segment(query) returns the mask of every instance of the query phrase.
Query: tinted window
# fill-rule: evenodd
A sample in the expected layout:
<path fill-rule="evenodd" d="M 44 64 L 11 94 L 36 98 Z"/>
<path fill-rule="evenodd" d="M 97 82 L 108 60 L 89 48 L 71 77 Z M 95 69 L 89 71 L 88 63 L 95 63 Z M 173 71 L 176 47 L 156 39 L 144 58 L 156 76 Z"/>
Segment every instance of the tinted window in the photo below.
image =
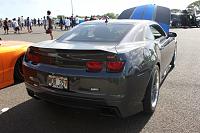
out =
<path fill-rule="evenodd" d="M 125 36 L 133 27 L 133 25 L 129 24 L 109 24 L 104 23 L 100 24 L 86 24 L 80 25 L 70 31 L 66 33 L 57 40 L 63 42 L 70 41 L 76 41 L 93 42 L 120 42 Z"/>

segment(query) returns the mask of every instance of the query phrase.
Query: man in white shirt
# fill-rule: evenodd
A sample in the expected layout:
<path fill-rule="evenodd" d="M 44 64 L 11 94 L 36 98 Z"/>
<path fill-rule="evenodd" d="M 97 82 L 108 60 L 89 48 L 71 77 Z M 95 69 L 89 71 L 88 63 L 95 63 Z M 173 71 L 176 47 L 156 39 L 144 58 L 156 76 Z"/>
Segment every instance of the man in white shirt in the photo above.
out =
<path fill-rule="evenodd" d="M 19 33 L 19 25 L 15 17 L 13 20 L 13 27 L 15 32 L 13 33 Z"/>
<path fill-rule="evenodd" d="M 68 31 L 70 27 L 70 23 L 71 23 L 69 18 L 67 16 L 65 19 L 65 31 L 67 29 Z"/>
<path fill-rule="evenodd" d="M 76 25 L 80 24 L 79 23 L 79 19 L 78 14 L 75 18 Z"/>

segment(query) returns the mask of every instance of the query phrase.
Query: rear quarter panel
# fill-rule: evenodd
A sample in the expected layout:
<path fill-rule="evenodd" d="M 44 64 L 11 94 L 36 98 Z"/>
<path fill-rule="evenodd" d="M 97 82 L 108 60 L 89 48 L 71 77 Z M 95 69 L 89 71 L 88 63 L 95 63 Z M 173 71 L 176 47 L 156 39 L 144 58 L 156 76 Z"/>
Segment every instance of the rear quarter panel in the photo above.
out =
<path fill-rule="evenodd" d="M 125 76 L 127 80 L 127 88 L 129 88 L 127 94 L 130 95 L 129 97 L 136 101 L 142 101 L 145 93 L 146 92 L 146 88 L 149 82 L 152 71 L 154 66 L 158 60 L 159 56 L 156 52 L 156 48 L 152 41 L 144 41 L 142 42 L 126 44 L 122 46 L 117 47 L 117 51 L 120 53 L 119 55 L 126 60 L 125 70 L 126 76 Z M 137 94 L 133 94 L 136 92 L 137 92 Z"/>

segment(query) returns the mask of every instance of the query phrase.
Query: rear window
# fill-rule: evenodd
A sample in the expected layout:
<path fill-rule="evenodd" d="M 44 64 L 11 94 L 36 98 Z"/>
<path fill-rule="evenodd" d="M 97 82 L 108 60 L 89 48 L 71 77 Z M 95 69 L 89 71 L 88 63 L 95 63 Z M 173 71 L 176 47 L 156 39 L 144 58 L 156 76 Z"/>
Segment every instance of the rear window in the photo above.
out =
<path fill-rule="evenodd" d="M 101 24 L 86 24 L 80 25 L 70 31 L 69 31 L 59 38 L 57 41 L 64 42 L 68 41 L 91 42 L 120 42 L 125 36 L 133 27 L 133 25 L 131 24 L 110 24 L 103 23 Z"/>

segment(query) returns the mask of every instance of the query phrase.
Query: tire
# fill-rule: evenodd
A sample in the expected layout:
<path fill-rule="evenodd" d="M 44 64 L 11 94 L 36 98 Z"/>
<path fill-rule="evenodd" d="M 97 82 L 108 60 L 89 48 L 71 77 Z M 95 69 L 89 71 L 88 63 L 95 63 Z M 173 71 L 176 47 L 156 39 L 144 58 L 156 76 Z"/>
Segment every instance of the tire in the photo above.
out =
<path fill-rule="evenodd" d="M 147 87 L 145 96 L 143 102 L 143 112 L 148 115 L 152 115 L 154 112 L 156 108 L 158 100 L 159 95 L 160 83 L 160 74 L 159 67 L 156 65 L 154 68 L 152 73 L 151 78 Z"/>
<path fill-rule="evenodd" d="M 17 61 L 15 65 L 14 72 L 14 78 L 15 82 L 23 82 L 24 80 L 23 71 L 22 70 L 22 66 L 23 56 L 21 56 Z"/>
<path fill-rule="evenodd" d="M 177 50 L 175 50 L 173 55 L 171 63 L 170 62 L 171 68 L 174 68 L 176 65 L 176 60 L 177 54 Z"/>

